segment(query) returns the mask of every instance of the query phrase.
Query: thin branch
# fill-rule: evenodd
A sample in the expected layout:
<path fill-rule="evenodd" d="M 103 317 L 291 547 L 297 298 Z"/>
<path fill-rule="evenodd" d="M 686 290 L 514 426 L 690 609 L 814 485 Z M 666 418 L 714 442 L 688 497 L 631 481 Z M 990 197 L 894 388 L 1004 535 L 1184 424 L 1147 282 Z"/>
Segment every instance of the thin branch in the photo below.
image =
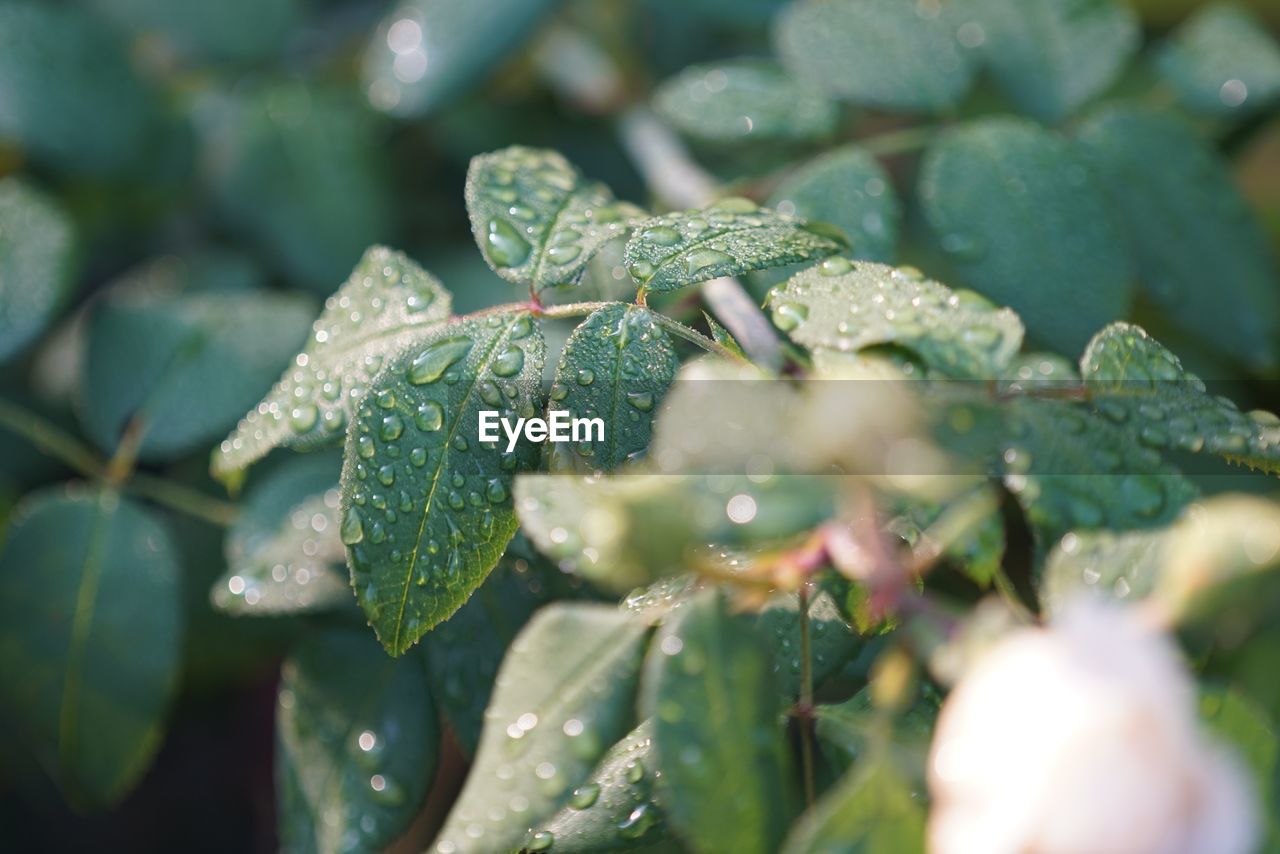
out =
<path fill-rule="evenodd" d="M 805 795 L 807 807 L 811 809 L 814 805 L 816 798 L 813 741 L 813 730 L 812 711 L 814 706 L 813 697 L 813 678 L 811 658 L 810 624 L 808 582 L 802 584 L 798 592 L 801 669 L 799 705 L 803 713 L 800 717 L 801 755 Z"/>
<path fill-rule="evenodd" d="M 671 333 L 700 347 L 705 350 L 716 354 L 731 361 L 742 363 L 746 361 L 740 354 L 718 342 L 675 320 L 654 311 L 653 316 L 658 324 Z"/>
<path fill-rule="evenodd" d="M 221 500 L 179 483 L 143 474 L 135 474 L 124 486 L 125 490 L 181 513 L 225 528 L 234 523 L 239 514 L 239 508 L 234 504 Z"/>
<path fill-rule="evenodd" d="M 45 418 L 8 401 L 0 400 L 0 426 L 28 440 L 41 452 L 55 458 L 87 477 L 96 478 L 101 476 L 104 465 L 98 454 L 85 443 Z"/>

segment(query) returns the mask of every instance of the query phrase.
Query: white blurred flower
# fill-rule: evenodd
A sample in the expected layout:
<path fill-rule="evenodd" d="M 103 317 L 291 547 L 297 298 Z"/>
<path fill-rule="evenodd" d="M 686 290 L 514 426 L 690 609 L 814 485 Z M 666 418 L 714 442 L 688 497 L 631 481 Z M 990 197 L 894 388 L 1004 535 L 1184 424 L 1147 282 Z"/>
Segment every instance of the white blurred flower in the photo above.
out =
<path fill-rule="evenodd" d="M 1001 642 L 964 677 L 942 709 L 931 752 L 928 775 L 933 804 L 929 825 L 929 849 L 936 854 L 1248 854 L 1256 844 L 1256 819 L 1252 790 L 1235 760 L 1203 735 L 1197 722 L 1194 687 L 1170 641 L 1142 624 L 1132 612 L 1086 598 L 1066 604 L 1048 629 L 1020 629 Z"/>

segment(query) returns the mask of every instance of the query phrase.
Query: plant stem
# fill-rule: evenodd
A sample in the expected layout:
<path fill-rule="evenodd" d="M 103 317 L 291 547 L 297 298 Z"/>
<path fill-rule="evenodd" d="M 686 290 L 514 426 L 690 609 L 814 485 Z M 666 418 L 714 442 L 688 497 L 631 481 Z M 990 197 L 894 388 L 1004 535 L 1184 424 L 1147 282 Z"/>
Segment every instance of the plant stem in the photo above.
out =
<path fill-rule="evenodd" d="M 586 302 L 569 303 L 561 305 L 542 306 L 535 314 L 543 317 L 555 319 L 585 316 L 606 307 L 626 304 L 616 301 L 584 301 Z"/>
<path fill-rule="evenodd" d="M 146 431 L 146 425 L 141 415 L 135 415 L 128 423 L 115 452 L 107 463 L 104 477 L 107 482 L 118 487 L 127 480 L 135 467 L 139 450 Z"/>
<path fill-rule="evenodd" d="M 810 621 L 808 583 L 802 584 L 798 592 L 799 608 L 800 653 L 801 661 L 799 706 L 804 713 L 800 716 L 802 769 L 806 802 L 808 808 L 813 808 L 815 801 L 815 777 L 813 747 L 813 678 L 811 662 Z"/>
<path fill-rule="evenodd" d="M 729 348 L 689 327 L 667 316 L 654 312 L 653 317 L 658 324 L 671 333 L 700 347 L 705 350 L 716 354 L 729 360 L 741 363 L 745 362 L 742 356 Z"/>
<path fill-rule="evenodd" d="M 229 527 L 239 515 L 239 509 L 236 505 L 207 495 L 197 490 L 175 482 L 142 474 L 136 474 L 124 485 L 126 490 L 174 510 L 221 527 Z"/>
<path fill-rule="evenodd" d="M 101 476 L 104 466 L 98 454 L 77 438 L 43 417 L 7 401 L 0 400 L 0 426 L 28 440 L 40 451 L 59 460 L 87 477 L 94 478 Z"/>

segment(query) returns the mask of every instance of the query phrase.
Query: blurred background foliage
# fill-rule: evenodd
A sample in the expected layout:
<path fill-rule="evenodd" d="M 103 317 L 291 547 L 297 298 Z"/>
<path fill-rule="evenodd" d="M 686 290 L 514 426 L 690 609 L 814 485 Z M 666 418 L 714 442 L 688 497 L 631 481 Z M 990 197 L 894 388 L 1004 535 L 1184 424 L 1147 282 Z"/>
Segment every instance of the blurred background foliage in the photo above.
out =
<path fill-rule="evenodd" d="M 323 298 L 335 290 L 371 243 L 399 247 L 441 278 L 461 313 L 513 298 L 513 289 L 491 272 L 474 246 L 461 196 L 470 157 L 515 143 L 555 148 L 625 199 L 645 202 L 652 195 L 618 135 L 619 116 L 690 65 L 772 55 L 771 21 L 783 0 L 235 0 L 0 0 L 0 397 L 84 438 L 105 457 L 122 459 L 189 492 L 166 503 L 195 502 L 198 517 L 218 514 L 198 501 L 217 492 L 207 475 L 208 450 L 258 400 L 298 350 Z M 152 769 L 108 815 L 75 815 L 19 743 L 0 738 L 0 837 L 17 850 L 81 848 L 272 850 L 277 842 L 271 764 L 276 665 L 306 619 L 238 620 L 214 610 L 207 591 L 227 571 L 220 526 L 163 510 L 180 573 L 181 661 L 169 726 Z M 811 166 L 780 189 L 770 177 L 778 168 L 848 140 L 912 127 L 902 116 L 867 109 L 839 111 L 824 101 L 780 124 L 741 129 L 679 96 L 706 71 L 665 88 L 655 107 L 684 137 L 704 167 L 736 190 L 824 206 L 825 168 L 877 177 L 880 168 L 856 152 Z M 1143 52 L 1111 89 L 1181 106 L 1201 130 L 1220 139 L 1239 188 L 1260 215 L 1273 248 L 1280 243 L 1280 120 L 1263 90 L 1237 115 L 1195 101 L 1161 57 L 1167 35 L 1205 4 L 1196 0 L 1134 0 L 1146 30 Z M 1252 382 L 1257 404 L 1280 410 L 1280 396 L 1258 381 L 1274 377 L 1274 365 L 1255 371 L 1232 342 L 1184 334 L 1184 325 L 1140 297 L 1133 313 L 1204 374 Z M 843 226 L 867 245 L 866 256 L 937 268 L 923 210 L 874 202 Z M 21 496 L 74 475 L 14 432 L 0 430 L 0 527 Z M 1005 89 L 984 72 L 973 90 L 948 108 L 955 119 L 1014 112 Z M 912 201 L 918 158 L 890 156 L 883 161 L 904 199 Z M 721 68 L 777 95 L 776 66 L 741 63 Z M 1280 28 L 1280 3 L 1249 0 L 1260 21 Z M 273 459 L 248 484 L 286 480 Z M 1275 658 L 1264 656 L 1239 667 L 1271 668 Z M 776 278 L 751 283 L 758 297 Z M 51 501 L 86 501 L 50 492 Z M 806 97 L 781 91 L 786 104 Z"/>

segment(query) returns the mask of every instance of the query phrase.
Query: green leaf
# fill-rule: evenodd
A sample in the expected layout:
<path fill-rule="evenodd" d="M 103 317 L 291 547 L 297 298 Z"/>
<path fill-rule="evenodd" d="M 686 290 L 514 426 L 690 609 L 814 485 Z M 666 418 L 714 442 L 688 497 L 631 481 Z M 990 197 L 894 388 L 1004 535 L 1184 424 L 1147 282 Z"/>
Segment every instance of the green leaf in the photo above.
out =
<path fill-rule="evenodd" d="M 553 475 L 522 476 L 516 481 L 515 498 L 521 526 L 540 551 L 564 567 L 611 591 L 624 592 L 686 570 L 689 561 L 711 543 L 731 547 L 776 541 L 810 529 L 829 517 L 832 509 L 832 485 L 820 477 L 783 476 L 755 482 L 745 476 L 635 474 L 606 478 Z M 733 512 L 744 505 L 750 509 L 750 518 L 737 523 L 730 515 L 730 503 L 736 499 Z"/>
<path fill-rule="evenodd" d="M 0 178 L 0 362 L 20 351 L 41 333 L 70 295 L 75 283 L 74 273 L 75 239 L 72 222 L 56 201 L 20 179 Z"/>
<path fill-rule="evenodd" d="M 558 568 L 548 565 L 518 533 L 496 567 L 468 601 L 451 617 L 434 629 L 426 644 L 427 660 L 436 699 L 465 752 L 473 756 L 480 739 L 484 713 L 488 705 L 496 674 L 509 645 L 536 610 L 551 599 L 550 585 L 560 573 Z"/>
<path fill-rule="evenodd" d="M 69 486 L 42 491 L 27 498 L 12 515 L 0 560 L 0 669 L 5 675 L 4 705 L 28 743 L 70 802 L 82 808 L 104 808 L 119 802 L 139 780 L 159 746 L 169 702 L 177 685 L 181 623 L 179 599 L 180 571 L 167 531 L 149 512 L 109 490 Z"/>
<path fill-rule="evenodd" d="M 27 150 L 34 158 L 68 172 L 91 175 L 115 174 L 140 164 L 150 135 L 155 133 L 158 115 L 153 97 L 132 70 L 128 59 L 108 27 L 80 6 L 28 0 L 13 0 L 0 4 L 0 104 L 0 139 Z"/>
<path fill-rule="evenodd" d="M 1276 343 L 1280 328 L 1280 282 L 1264 232 L 1237 187 L 1228 164 L 1187 125 L 1173 117 L 1138 107 L 1120 106 L 1101 111 L 1079 129 L 1079 145 L 1108 188 L 1111 205 L 1121 219 L 1137 262 L 1141 285 L 1178 325 L 1255 368 L 1272 367 L 1280 360 Z"/>
<path fill-rule="evenodd" d="M 1280 753 L 1276 729 L 1267 712 L 1238 690 L 1224 687 L 1201 688 L 1199 702 L 1201 719 L 1211 731 L 1231 744 L 1239 758 L 1248 764 L 1260 805 L 1269 811 L 1273 804 L 1277 758 Z M 1276 831 L 1274 814 L 1269 822 L 1273 845 Z"/>
<path fill-rule="evenodd" d="M 1023 327 L 1017 315 L 1008 309 L 996 309 L 989 301 L 971 292 L 957 292 L 924 277 L 914 268 L 893 268 L 879 264 L 833 258 L 800 273 L 769 293 L 769 303 L 775 324 L 799 344 L 811 350 L 823 349 L 850 352 L 892 343 L 915 352 L 931 368 L 945 377 L 991 379 L 1005 371 L 1022 344 Z"/>
<path fill-rule="evenodd" d="M 745 361 L 749 360 L 740 344 L 732 334 L 724 326 L 719 323 L 708 313 L 704 311 L 703 316 L 713 339 L 731 352 L 735 354 Z"/>
<path fill-rule="evenodd" d="M 1273 413 L 1261 411 L 1242 413 L 1228 399 L 1210 395 L 1201 379 L 1182 368 L 1180 360 L 1139 327 L 1117 322 L 1097 333 L 1081 359 L 1081 372 L 1094 407 L 1148 447 L 1214 454 L 1232 462 L 1280 474 L 1280 419 Z"/>
<path fill-rule="evenodd" d="M 393 356 L 422 336 L 426 329 L 450 317 L 451 297 L 438 281 L 403 254 L 383 247 L 369 249 L 341 288 L 329 298 L 302 351 L 264 400 L 247 414 L 214 454 L 212 468 L 215 476 L 233 481 L 246 467 L 278 446 L 307 449 L 341 440 L 356 399 L 366 389 L 386 358 Z"/>
<path fill-rule="evenodd" d="M 679 362 L 669 337 L 648 309 L 618 304 L 597 310 L 575 329 L 563 351 L 550 394 L 549 417 L 562 410 L 572 418 L 604 418 L 604 441 L 576 444 L 557 443 L 546 446 L 551 471 L 612 471 L 643 456 L 649 445 L 653 414 L 674 378 Z"/>
<path fill-rule="evenodd" d="M 645 623 L 608 606 L 554 604 L 538 612 L 515 641 L 499 674 L 475 763 L 435 845 L 460 854 L 512 850 L 530 842 L 527 830 L 544 822 L 569 803 L 573 791 L 585 782 L 606 750 L 635 726 L 633 700 L 648 629 Z"/>
<path fill-rule="evenodd" d="M 1132 265 L 1126 246 L 1111 217 L 1111 205 L 1080 154 L 1055 134 L 1019 120 L 993 119 L 967 125 L 943 135 L 927 154 L 919 189 L 924 215 L 963 283 L 1018 312 L 1032 337 L 1061 352 L 1077 352 L 1098 327 L 1127 313 L 1131 294 Z"/>
<path fill-rule="evenodd" d="M 546 348 L 540 331 L 527 312 L 511 312 L 466 319 L 439 327 L 386 364 L 361 398 L 348 433 L 341 484 L 344 514 L 341 528 L 357 598 L 384 646 L 397 656 L 462 605 L 497 562 L 517 528 L 509 494 L 515 471 L 533 466 L 539 449 L 524 441 L 508 454 L 504 442 L 479 441 L 479 411 L 494 410 L 506 417 L 529 417 L 541 408 L 541 379 Z"/>
<path fill-rule="evenodd" d="M 793 699 L 797 697 L 801 686 L 802 660 L 800 633 L 800 611 L 798 595 L 790 593 L 778 593 L 773 596 L 753 621 L 754 628 L 771 651 L 775 676 L 784 698 Z M 816 591 L 809 602 L 810 636 L 810 661 L 813 685 L 820 685 L 846 664 L 860 644 L 858 636 L 843 618 L 834 600 L 827 591 Z"/>
<path fill-rule="evenodd" d="M 264 292 L 149 293 L 141 288 L 118 288 L 97 305 L 90 320 L 81 415 L 87 433 L 103 450 L 114 451 L 127 429 L 141 430 L 140 457 L 149 460 L 170 459 L 212 441 L 255 402 L 301 344 L 314 312 L 310 299 Z"/>
<path fill-rule="evenodd" d="M 654 109 L 666 122 L 687 135 L 715 143 L 748 142 L 766 140 L 801 140 L 820 139 L 834 134 L 839 116 L 836 106 L 810 87 L 799 83 L 773 63 L 749 59 L 740 59 L 690 67 L 658 86 L 653 96 Z"/>
<path fill-rule="evenodd" d="M 659 631 L 647 660 L 639 704 L 642 713 L 654 716 L 654 746 L 662 773 L 659 783 L 659 800 L 680 837 L 698 851 L 775 852 L 792 816 L 793 790 L 789 753 L 780 724 L 780 693 L 769 669 L 768 658 L 752 628 L 730 617 L 721 594 L 711 589 L 686 602 Z"/>
<path fill-rule="evenodd" d="M 225 542 L 227 569 L 211 589 L 210 598 L 216 608 L 233 615 L 273 615 L 327 610 L 354 600 L 345 568 L 345 550 L 338 534 L 340 520 L 337 475 L 341 462 L 327 453 L 297 458 L 257 485 L 246 497 L 239 516 L 229 530 Z"/>
<path fill-rule="evenodd" d="M 554 151 L 515 146 L 473 158 L 468 173 L 465 193 L 473 234 L 487 262 L 503 278 L 515 284 L 527 284 L 535 292 L 556 286 L 577 284 L 590 260 L 604 244 L 625 234 L 629 221 L 642 213 L 629 203 L 616 202 L 605 185 L 586 181 L 574 166 Z"/>
<path fill-rule="evenodd" d="M 390 659 L 364 631 L 331 630 L 306 637 L 283 664 L 276 714 L 277 748 L 276 771 L 280 807 L 278 825 L 285 850 L 362 851 L 382 850 L 406 831 L 422 804 L 435 772 L 439 734 L 421 658 Z"/>
<path fill-rule="evenodd" d="M 1217 116 L 1241 116 L 1265 110 L 1280 96 L 1280 47 L 1261 22 L 1246 9 L 1231 4 L 1214 4 L 1201 10 L 1181 26 L 1161 52 L 1157 61 L 1158 69 L 1187 106 L 1199 112 Z"/>
<path fill-rule="evenodd" d="M 960 23 L 959 36 L 966 44 L 976 46 L 984 63 L 1019 110 L 1049 124 L 1060 121 L 1107 88 L 1114 82 L 1139 47 L 1141 35 L 1138 17 L 1127 4 L 1113 0 L 961 0 L 954 17 Z"/>
<path fill-rule="evenodd" d="M 538 844 L 550 844 L 549 850 L 562 854 L 593 854 L 652 846 L 670 838 L 663 813 L 653 794 L 656 771 L 652 741 L 653 721 L 649 718 L 611 748 L 585 782 L 574 791 L 567 806 L 546 821 L 532 838 Z"/>
<path fill-rule="evenodd" d="M 295 83 L 277 83 L 247 91 L 228 102 L 209 125 L 208 140 L 215 205 L 227 227 L 263 250 L 295 285 L 326 294 L 345 276 L 368 246 L 393 238 L 392 189 L 379 119 L 344 89 L 303 86 Z"/>
<path fill-rule="evenodd" d="M 914 795 L 911 783 L 883 759 L 850 770 L 811 810 L 797 822 L 781 850 L 785 854 L 907 854 L 925 851 L 925 809 Z"/>
<path fill-rule="evenodd" d="M 1080 387 L 1082 383 L 1075 363 L 1058 354 L 1033 352 L 1018 355 L 1007 368 L 999 386 L 1002 393 L 1009 394 L 1020 394 L 1039 389 L 1049 389 L 1059 391 Z"/>
<path fill-rule="evenodd" d="M 940 548 L 942 554 L 978 585 L 985 587 L 991 584 L 1001 570 L 1006 548 L 1005 531 L 997 497 L 989 485 L 984 482 L 979 488 L 952 496 L 947 504 L 925 501 L 902 502 L 901 514 L 890 520 L 886 529 L 901 537 L 913 548 Z M 951 538 L 944 542 L 933 541 L 939 533 L 948 534 Z M 954 520 L 948 515 L 952 512 L 961 514 Z M 940 531 L 933 526 L 939 526 L 944 530 Z"/>
<path fill-rule="evenodd" d="M 157 52 L 174 53 L 190 58 L 217 61 L 241 61 L 273 57 L 301 24 L 301 0 L 222 0 L 216 3 L 173 3 L 168 0 L 92 0 L 91 5 L 100 10 L 103 15 L 134 35 L 149 39 Z"/>
<path fill-rule="evenodd" d="M 798 77 L 811 82 L 835 97 L 863 106 L 910 112 L 940 112 L 956 105 L 967 92 L 973 77 L 970 61 L 961 51 L 947 10 L 935 6 L 924 15 L 916 5 L 895 0 L 797 0 L 778 14 L 774 26 L 774 40 L 782 63 Z"/>
<path fill-rule="evenodd" d="M 846 245 L 842 237 L 831 235 L 828 230 L 756 205 L 745 199 L 733 197 L 722 200 L 704 210 L 692 210 L 655 217 L 639 224 L 625 247 L 624 264 L 634 279 L 650 291 L 671 291 L 715 278 L 821 258 L 839 251 Z"/>
<path fill-rule="evenodd" d="M 816 720 L 815 730 L 823 758 L 848 779 L 849 770 L 866 764 L 877 765 L 890 756 L 904 766 L 900 771 L 913 777 L 923 777 L 926 755 L 938 714 L 941 701 L 936 692 L 927 688 L 904 709 L 891 710 L 876 707 L 870 688 L 863 688 L 851 698 L 839 704 L 819 705 L 815 708 Z"/>
<path fill-rule="evenodd" d="M 487 0 L 483 4 L 462 0 L 405 0 L 394 7 L 374 32 L 364 57 L 364 79 L 371 103 L 379 109 L 404 117 L 419 117 L 433 112 L 478 82 L 518 47 L 541 18 L 556 5 L 554 0 Z"/>
<path fill-rule="evenodd" d="M 1001 456 L 1004 483 L 1025 511 L 1042 549 L 1046 550 L 1070 530 L 1107 528 L 1121 530 L 1156 527 L 1170 522 L 1197 494 L 1194 486 L 1163 460 L 1157 451 L 1136 442 L 1126 431 L 1077 404 L 1057 400 L 1025 398 L 1012 401 L 1007 412 L 1007 435 Z"/>
<path fill-rule="evenodd" d="M 1117 532 L 1107 531 L 1076 532 L 1065 536 L 1047 557 L 1039 591 L 1041 602 L 1047 612 L 1056 612 L 1064 604 L 1083 591 L 1113 599 L 1134 601 L 1145 598 L 1156 588 L 1167 556 L 1168 529 Z"/>
<path fill-rule="evenodd" d="M 902 210 L 889 176 L 872 155 L 857 146 L 845 146 L 831 151 L 807 163 L 785 177 L 771 194 L 767 202 L 770 207 L 810 220 L 830 223 L 841 229 L 849 238 L 852 258 L 889 263 L 894 260 Z"/>

